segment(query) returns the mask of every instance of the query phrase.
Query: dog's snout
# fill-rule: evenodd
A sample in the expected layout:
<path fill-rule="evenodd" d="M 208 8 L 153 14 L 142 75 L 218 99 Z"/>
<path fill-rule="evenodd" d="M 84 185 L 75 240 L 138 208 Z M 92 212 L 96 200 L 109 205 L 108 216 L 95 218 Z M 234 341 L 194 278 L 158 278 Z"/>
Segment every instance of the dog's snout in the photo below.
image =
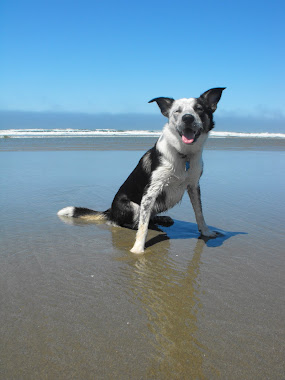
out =
<path fill-rule="evenodd" d="M 191 114 L 185 114 L 184 116 L 183 114 L 182 120 L 185 124 L 189 124 L 188 125 L 193 123 L 194 119 L 194 116 Z"/>

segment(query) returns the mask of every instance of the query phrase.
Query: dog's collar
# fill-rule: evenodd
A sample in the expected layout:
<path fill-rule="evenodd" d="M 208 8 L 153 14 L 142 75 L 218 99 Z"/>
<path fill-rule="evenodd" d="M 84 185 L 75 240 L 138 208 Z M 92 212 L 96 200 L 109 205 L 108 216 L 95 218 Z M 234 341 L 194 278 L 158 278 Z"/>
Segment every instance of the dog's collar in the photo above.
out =
<path fill-rule="evenodd" d="M 190 159 L 186 157 L 188 156 L 178 152 L 179 156 L 183 159 L 186 159 L 185 164 L 185 171 L 188 171 L 190 168 Z"/>
<path fill-rule="evenodd" d="M 190 168 L 190 161 L 187 160 L 185 163 L 185 171 L 188 171 Z"/>

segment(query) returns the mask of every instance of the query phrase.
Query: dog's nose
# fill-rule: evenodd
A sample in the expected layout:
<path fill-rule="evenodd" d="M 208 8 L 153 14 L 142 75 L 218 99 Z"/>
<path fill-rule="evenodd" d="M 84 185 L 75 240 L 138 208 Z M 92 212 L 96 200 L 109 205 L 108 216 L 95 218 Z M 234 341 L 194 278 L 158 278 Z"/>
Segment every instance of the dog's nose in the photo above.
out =
<path fill-rule="evenodd" d="M 194 116 L 191 114 L 185 114 L 184 116 L 183 114 L 182 121 L 186 124 L 192 124 L 194 120 Z"/>

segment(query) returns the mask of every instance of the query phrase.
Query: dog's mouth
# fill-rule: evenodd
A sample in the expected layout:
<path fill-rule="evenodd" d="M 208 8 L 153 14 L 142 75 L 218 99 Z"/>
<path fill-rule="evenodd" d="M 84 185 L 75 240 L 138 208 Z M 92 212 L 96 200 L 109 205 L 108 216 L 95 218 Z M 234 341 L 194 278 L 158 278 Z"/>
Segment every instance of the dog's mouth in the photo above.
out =
<path fill-rule="evenodd" d="M 194 130 L 187 128 L 180 132 L 179 130 L 179 133 L 181 136 L 183 143 L 188 144 L 192 144 L 197 140 L 200 135 L 201 131 L 200 130 L 196 131 L 192 131 Z"/>

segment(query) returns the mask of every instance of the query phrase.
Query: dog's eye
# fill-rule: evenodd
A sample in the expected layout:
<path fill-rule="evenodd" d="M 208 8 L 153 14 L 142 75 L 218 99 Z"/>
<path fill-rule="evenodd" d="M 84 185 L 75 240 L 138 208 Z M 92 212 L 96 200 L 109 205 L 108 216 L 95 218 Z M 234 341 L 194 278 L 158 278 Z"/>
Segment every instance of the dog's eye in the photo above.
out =
<path fill-rule="evenodd" d="M 202 112 L 203 111 L 203 107 L 200 105 L 196 105 L 196 107 L 195 107 L 197 112 Z"/>
<path fill-rule="evenodd" d="M 181 113 L 181 109 L 178 109 L 173 112 L 175 113 Z"/>

